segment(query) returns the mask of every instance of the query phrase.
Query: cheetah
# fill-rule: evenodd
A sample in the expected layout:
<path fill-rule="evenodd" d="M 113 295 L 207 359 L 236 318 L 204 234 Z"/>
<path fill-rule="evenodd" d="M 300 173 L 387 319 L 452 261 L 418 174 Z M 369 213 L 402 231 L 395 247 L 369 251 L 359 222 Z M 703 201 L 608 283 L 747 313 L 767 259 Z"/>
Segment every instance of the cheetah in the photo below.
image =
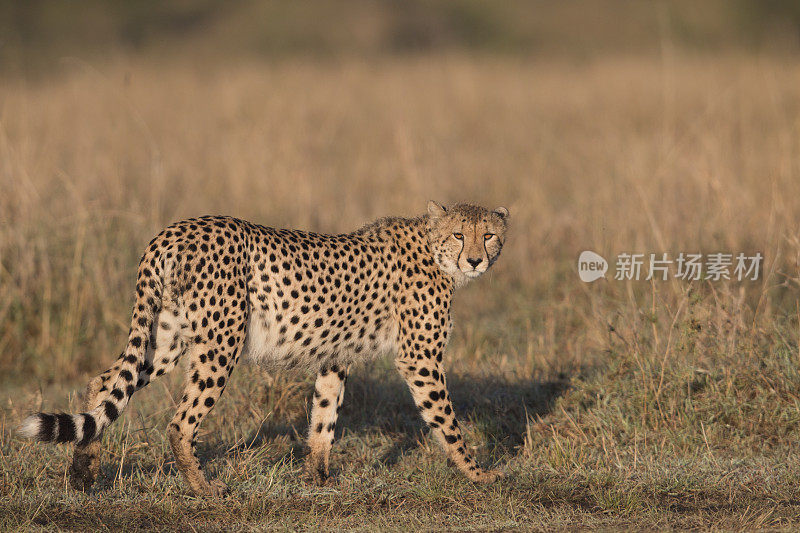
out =
<path fill-rule="evenodd" d="M 481 469 L 468 451 L 451 404 L 442 361 L 451 328 L 451 303 L 455 289 L 480 276 L 497 261 L 504 243 L 509 213 L 503 206 L 494 210 L 464 203 L 445 207 L 431 200 L 424 215 L 414 218 L 384 217 L 351 233 L 332 235 L 267 227 L 230 217 L 208 216 L 181 221 L 166 228 L 150 242 L 139 263 L 132 320 L 126 348 L 112 366 L 87 384 L 82 414 L 31 414 L 18 429 L 22 436 L 40 441 L 76 444 L 70 472 L 71 485 L 86 491 L 99 474 L 100 435 L 124 410 L 133 394 L 186 359 L 186 384 L 176 412 L 166 431 L 179 470 L 193 494 L 214 497 L 227 492 L 224 483 L 205 479 L 194 449 L 198 427 L 219 400 L 240 357 L 273 370 L 296 368 L 316 373 L 307 443 L 310 450 L 303 466 L 313 482 L 324 483 L 329 476 L 329 456 L 345 384 L 351 366 L 389 352 L 395 355 L 395 367 L 406 381 L 421 416 L 450 459 L 471 481 L 491 482 L 502 473 Z"/>

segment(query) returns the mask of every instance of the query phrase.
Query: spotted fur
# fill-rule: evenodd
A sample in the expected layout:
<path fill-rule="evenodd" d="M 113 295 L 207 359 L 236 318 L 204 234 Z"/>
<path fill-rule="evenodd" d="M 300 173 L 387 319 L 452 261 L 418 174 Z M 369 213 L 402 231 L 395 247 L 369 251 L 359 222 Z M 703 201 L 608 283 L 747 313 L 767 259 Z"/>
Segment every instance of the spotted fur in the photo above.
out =
<path fill-rule="evenodd" d="M 326 480 L 338 409 L 342 402 L 345 382 L 350 365 L 392 351 L 397 368 L 407 382 L 418 409 L 447 454 L 471 480 L 492 481 L 498 473 L 481 470 L 467 450 L 447 390 L 442 358 L 451 328 L 450 309 L 454 289 L 481 274 L 498 259 L 504 241 L 508 211 L 461 204 L 447 208 L 430 201 L 427 215 L 415 218 L 384 218 L 349 234 L 329 235 L 264 227 L 230 217 L 208 216 L 170 225 L 151 241 L 139 264 L 132 321 L 126 348 L 112 367 L 92 380 L 87 387 L 83 414 L 33 414 L 24 421 L 19 432 L 30 438 L 50 442 L 73 442 L 77 445 L 70 473 L 74 487 L 85 488 L 92 484 L 99 470 L 99 436 L 124 410 L 133 393 L 173 368 L 182 358 L 187 360 L 187 382 L 176 413 L 167 430 L 177 465 L 194 494 L 219 495 L 225 486 L 205 479 L 194 451 L 197 428 L 220 398 L 235 364 L 243 357 L 272 369 L 302 368 L 317 373 L 308 438 L 307 472 L 319 482 Z"/>

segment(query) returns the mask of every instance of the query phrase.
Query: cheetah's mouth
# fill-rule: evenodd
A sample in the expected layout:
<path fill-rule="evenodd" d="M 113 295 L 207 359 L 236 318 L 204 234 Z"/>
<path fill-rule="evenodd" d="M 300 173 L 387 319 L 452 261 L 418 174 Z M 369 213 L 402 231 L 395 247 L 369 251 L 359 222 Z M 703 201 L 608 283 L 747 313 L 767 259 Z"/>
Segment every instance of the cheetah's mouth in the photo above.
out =
<path fill-rule="evenodd" d="M 467 271 L 462 271 L 464 275 L 465 275 L 470 278 L 476 278 L 482 274 L 484 272 L 474 269 Z"/>

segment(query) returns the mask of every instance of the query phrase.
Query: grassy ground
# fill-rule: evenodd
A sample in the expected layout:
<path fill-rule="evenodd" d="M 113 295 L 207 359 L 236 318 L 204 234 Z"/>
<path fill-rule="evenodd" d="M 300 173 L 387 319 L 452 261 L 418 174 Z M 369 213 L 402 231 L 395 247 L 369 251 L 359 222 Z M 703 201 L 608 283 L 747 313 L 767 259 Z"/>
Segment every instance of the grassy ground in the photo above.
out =
<path fill-rule="evenodd" d="M 658 58 L 601 59 L 578 63 L 442 56 L 391 60 L 188 66 L 125 59 L 108 68 L 65 59 L 60 71 L 40 80 L 7 79 L 0 86 L 0 487 L 0 527 L 231 529 L 569 529 L 582 527 L 751 529 L 800 527 L 800 366 L 797 258 L 800 254 L 800 70 L 795 63 L 770 57 L 732 56 L 686 57 L 666 49 Z M 299 480 L 311 379 L 302 375 L 267 375 L 257 368 L 240 367 L 217 408 L 202 428 L 201 457 L 208 473 L 229 483 L 233 493 L 223 501 L 192 499 L 179 478 L 163 434 L 182 381 L 178 371 L 138 394 L 123 417 L 104 435 L 104 477 L 89 494 L 74 493 L 66 481 L 70 450 L 21 442 L 12 432 L 19 419 L 32 409 L 74 409 L 85 382 L 112 362 L 126 333 L 137 257 L 151 236 L 169 221 L 207 213 L 232 214 L 264 224 L 343 232 L 381 215 L 420 213 L 429 198 L 508 206 L 514 222 L 505 251 L 491 273 L 459 294 L 447 364 L 455 408 L 482 463 L 505 469 L 506 479 L 488 486 L 473 485 L 449 468 L 424 429 L 390 360 L 359 368 L 348 384 L 332 459 L 335 475 L 328 487 L 316 488 Z M 587 248 L 612 259 L 620 252 L 763 252 L 765 273 L 758 282 L 578 281 L 576 259 Z"/>

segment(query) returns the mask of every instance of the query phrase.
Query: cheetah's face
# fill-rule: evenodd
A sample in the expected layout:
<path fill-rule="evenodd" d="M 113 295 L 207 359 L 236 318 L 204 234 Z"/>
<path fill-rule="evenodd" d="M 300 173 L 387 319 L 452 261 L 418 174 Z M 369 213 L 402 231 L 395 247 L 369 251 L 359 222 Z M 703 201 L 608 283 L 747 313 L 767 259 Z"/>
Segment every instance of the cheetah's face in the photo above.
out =
<path fill-rule="evenodd" d="M 459 284 L 478 277 L 488 269 L 499 257 L 504 242 L 509 212 L 503 206 L 491 211 L 482 207 L 465 204 L 459 204 L 446 208 L 432 201 L 428 205 L 428 237 L 436 262 L 443 271 L 452 276 Z"/>

